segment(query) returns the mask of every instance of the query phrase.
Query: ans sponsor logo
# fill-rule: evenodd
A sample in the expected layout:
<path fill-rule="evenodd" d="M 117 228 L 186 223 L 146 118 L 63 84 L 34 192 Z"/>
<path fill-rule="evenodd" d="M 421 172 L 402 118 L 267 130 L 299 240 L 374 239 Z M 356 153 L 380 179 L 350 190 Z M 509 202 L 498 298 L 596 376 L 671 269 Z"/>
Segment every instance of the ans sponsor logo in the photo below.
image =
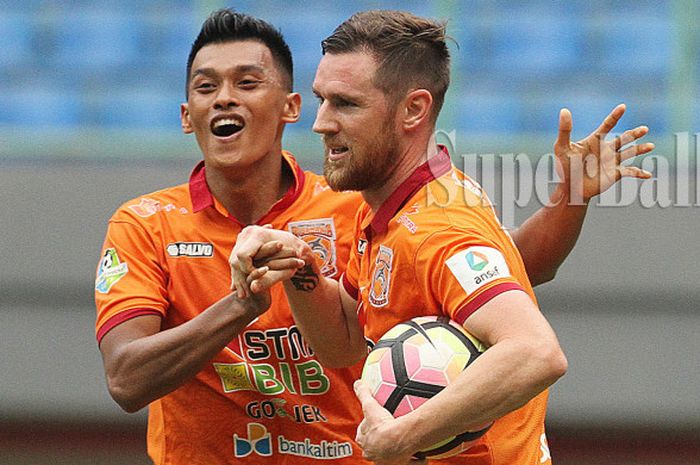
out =
<path fill-rule="evenodd" d="M 369 300 L 372 305 L 376 307 L 381 307 L 389 304 L 389 295 L 391 280 L 393 253 L 392 249 L 384 245 L 380 245 L 376 259 L 369 292 Z"/>
<path fill-rule="evenodd" d="M 461 286 L 469 295 L 484 285 L 497 279 L 510 276 L 510 272 L 508 266 L 504 257 L 500 251 L 494 248 L 481 246 L 474 246 L 455 254 L 446 261 L 446 264 Z"/>
<path fill-rule="evenodd" d="M 175 242 L 167 245 L 166 250 L 170 257 L 184 257 L 182 256 L 197 258 L 208 258 L 213 256 L 214 248 L 211 243 L 193 242 Z"/>
<path fill-rule="evenodd" d="M 276 398 L 272 399 L 263 401 L 254 401 L 247 404 L 245 409 L 248 416 L 254 419 L 261 419 L 286 418 L 297 423 L 309 424 L 310 423 L 325 422 L 329 421 L 318 406 L 305 404 L 293 405 L 287 405 L 286 399 Z"/>
<path fill-rule="evenodd" d="M 321 263 L 321 273 L 327 277 L 333 276 L 337 273 L 336 258 L 336 235 L 333 218 L 318 219 L 294 222 L 288 223 L 288 230 L 293 234 L 306 242 L 310 247 L 318 259 Z"/>
<path fill-rule="evenodd" d="M 264 425 L 255 422 L 247 424 L 247 437 L 239 436 L 235 433 L 233 437 L 234 445 L 234 456 L 240 458 L 245 457 L 253 453 L 262 456 L 272 456 L 272 443 L 271 436 Z"/>
<path fill-rule="evenodd" d="M 469 266 L 472 270 L 476 271 L 480 271 L 488 265 L 488 258 L 484 254 L 474 251 L 466 254 L 466 259 Z"/>
<path fill-rule="evenodd" d="M 323 460 L 331 460 L 353 456 L 353 448 L 351 442 L 341 442 L 335 441 L 331 442 L 323 440 L 318 443 L 314 443 L 308 438 L 301 441 L 290 440 L 281 435 L 278 438 L 278 450 L 280 454 L 284 454 Z"/>
<path fill-rule="evenodd" d="M 95 285 L 96 291 L 105 294 L 109 292 L 114 285 L 128 273 L 128 266 L 126 262 L 121 262 L 121 261 L 115 248 L 108 248 L 105 251 L 98 267 Z"/>

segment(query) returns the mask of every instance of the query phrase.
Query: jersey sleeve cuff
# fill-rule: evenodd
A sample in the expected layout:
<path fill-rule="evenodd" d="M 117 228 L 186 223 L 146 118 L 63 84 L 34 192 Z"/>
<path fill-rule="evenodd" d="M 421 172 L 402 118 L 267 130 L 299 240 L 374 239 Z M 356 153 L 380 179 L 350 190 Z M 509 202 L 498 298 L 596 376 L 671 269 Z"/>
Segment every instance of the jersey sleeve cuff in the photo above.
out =
<path fill-rule="evenodd" d="M 346 292 L 356 301 L 358 300 L 358 289 L 349 282 L 345 273 L 344 272 L 340 279 L 342 285 Z"/>
<path fill-rule="evenodd" d="M 521 285 L 515 282 L 505 282 L 494 286 L 481 293 L 461 307 L 455 314 L 454 320 L 463 325 L 467 318 L 482 306 L 498 295 L 505 292 L 513 290 L 520 290 L 525 292 Z"/>
<path fill-rule="evenodd" d="M 109 318 L 97 331 L 96 338 L 99 346 L 103 337 L 113 328 L 129 320 L 140 316 L 151 315 L 155 315 L 162 318 L 162 314 L 156 310 L 144 308 L 135 308 L 137 309 L 132 309 L 121 312 Z"/>

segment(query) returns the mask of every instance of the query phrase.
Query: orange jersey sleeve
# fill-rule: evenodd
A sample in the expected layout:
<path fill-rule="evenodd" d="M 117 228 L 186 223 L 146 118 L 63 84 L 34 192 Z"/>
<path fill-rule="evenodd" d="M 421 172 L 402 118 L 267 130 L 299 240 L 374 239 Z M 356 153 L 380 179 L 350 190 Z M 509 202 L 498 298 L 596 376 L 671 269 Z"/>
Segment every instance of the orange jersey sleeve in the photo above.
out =
<path fill-rule="evenodd" d="M 129 218 L 127 211 L 119 210 L 110 221 L 103 247 L 103 255 L 96 272 L 95 297 L 98 310 L 96 328 L 98 342 L 111 329 L 125 320 L 136 316 L 148 314 L 165 315 L 168 304 L 166 293 L 166 277 L 161 265 L 161 252 L 154 243 L 153 239 L 143 227 Z"/>
<path fill-rule="evenodd" d="M 425 290 L 435 302 L 440 303 L 444 313 L 461 324 L 478 308 L 500 293 L 509 290 L 521 290 L 529 284 L 520 282 L 518 277 L 510 269 L 517 269 L 517 256 L 512 249 L 506 248 L 474 230 L 468 230 L 452 227 L 432 234 L 421 243 L 415 254 L 414 267 L 418 287 Z"/>

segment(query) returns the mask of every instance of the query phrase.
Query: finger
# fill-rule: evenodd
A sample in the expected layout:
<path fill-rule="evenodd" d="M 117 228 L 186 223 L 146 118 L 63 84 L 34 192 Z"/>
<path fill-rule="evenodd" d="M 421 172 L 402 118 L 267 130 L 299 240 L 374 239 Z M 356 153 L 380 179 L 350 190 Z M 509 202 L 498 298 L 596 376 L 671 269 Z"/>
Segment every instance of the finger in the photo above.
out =
<path fill-rule="evenodd" d="M 253 261 L 254 267 L 259 267 L 264 265 L 273 260 L 292 258 L 298 258 L 298 253 L 294 248 L 286 246 L 282 246 L 277 252 L 266 257 L 261 257 L 261 253 L 258 253 Z"/>
<path fill-rule="evenodd" d="M 260 278 L 253 280 L 250 284 L 251 293 L 258 294 L 266 291 L 276 284 L 288 280 L 293 277 L 297 270 L 296 268 L 288 270 L 272 270 L 268 269 Z"/>
<path fill-rule="evenodd" d="M 645 143 L 632 146 L 620 152 L 620 160 L 621 162 L 637 156 L 649 153 L 655 149 L 655 144 L 651 143 Z"/>
<path fill-rule="evenodd" d="M 626 104 L 618 104 L 611 112 L 594 132 L 593 134 L 595 134 L 602 138 L 614 128 L 626 110 Z"/>
<path fill-rule="evenodd" d="M 615 138 L 612 142 L 614 149 L 618 150 L 628 144 L 642 137 L 647 134 L 649 130 L 647 126 L 639 126 L 639 127 L 626 131 L 621 135 Z"/>
<path fill-rule="evenodd" d="M 620 172 L 621 177 L 625 177 L 643 179 L 648 179 L 652 177 L 652 173 L 642 169 L 635 166 L 627 166 L 625 167 L 621 167 Z"/>
<path fill-rule="evenodd" d="M 265 266 L 259 268 L 257 268 L 252 272 L 250 273 L 246 279 L 246 283 L 250 285 L 252 282 L 261 278 L 269 271 L 269 267 Z"/>
<path fill-rule="evenodd" d="M 305 261 L 295 257 L 291 258 L 274 259 L 266 261 L 265 265 L 268 269 L 275 270 L 297 270 L 305 266 Z"/>
<path fill-rule="evenodd" d="M 563 148 L 568 148 L 570 144 L 570 136 L 572 129 L 572 116 L 570 111 L 566 108 L 562 108 L 560 111 L 559 120 L 559 128 L 558 137 L 554 145 Z"/>
<path fill-rule="evenodd" d="M 372 395 L 368 387 L 363 384 L 361 380 L 357 380 L 353 385 L 355 393 L 359 401 L 360 401 L 363 413 L 369 424 L 377 422 L 387 418 L 393 418 L 391 414 L 380 405 Z"/>
<path fill-rule="evenodd" d="M 246 278 L 245 274 L 232 270 L 232 283 L 231 287 L 232 291 L 236 293 L 236 296 L 240 299 L 246 299 L 249 295 L 249 287 L 246 282 Z"/>
<path fill-rule="evenodd" d="M 258 250 L 255 256 L 254 261 L 261 260 L 271 257 L 278 253 L 282 249 L 283 245 L 280 241 L 271 241 L 270 242 L 264 243 Z"/>

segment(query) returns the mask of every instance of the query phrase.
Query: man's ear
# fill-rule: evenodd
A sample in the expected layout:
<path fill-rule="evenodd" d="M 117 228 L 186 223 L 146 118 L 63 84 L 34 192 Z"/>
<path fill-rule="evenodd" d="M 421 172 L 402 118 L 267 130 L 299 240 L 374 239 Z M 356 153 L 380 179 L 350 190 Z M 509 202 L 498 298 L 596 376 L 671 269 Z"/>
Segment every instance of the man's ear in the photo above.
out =
<path fill-rule="evenodd" d="M 301 106 L 301 94 L 292 92 L 287 94 L 286 101 L 283 114 L 282 119 L 285 123 L 294 123 L 298 121 L 300 116 Z"/>
<path fill-rule="evenodd" d="M 421 125 L 430 120 L 433 103 L 433 98 L 430 92 L 425 89 L 415 89 L 410 92 L 404 100 L 403 111 L 403 117 L 401 122 L 404 129 L 408 130 L 413 129 Z"/>
<path fill-rule="evenodd" d="M 180 106 L 180 110 L 181 124 L 184 134 L 190 134 L 193 132 L 193 128 L 191 122 L 189 114 L 188 105 L 187 103 L 182 103 Z"/>

